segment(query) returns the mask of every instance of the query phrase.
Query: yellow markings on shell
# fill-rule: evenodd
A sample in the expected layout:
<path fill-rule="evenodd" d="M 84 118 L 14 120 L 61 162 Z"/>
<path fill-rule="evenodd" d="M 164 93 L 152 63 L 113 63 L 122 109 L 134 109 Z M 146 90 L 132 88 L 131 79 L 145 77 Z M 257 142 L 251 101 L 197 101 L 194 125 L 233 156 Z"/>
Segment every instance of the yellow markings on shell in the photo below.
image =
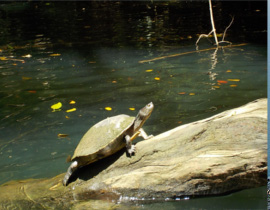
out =
<path fill-rule="evenodd" d="M 49 190 L 58 190 L 55 188 L 61 187 L 59 186 L 63 186 L 62 185 L 60 181 L 59 183 L 49 188 Z"/>

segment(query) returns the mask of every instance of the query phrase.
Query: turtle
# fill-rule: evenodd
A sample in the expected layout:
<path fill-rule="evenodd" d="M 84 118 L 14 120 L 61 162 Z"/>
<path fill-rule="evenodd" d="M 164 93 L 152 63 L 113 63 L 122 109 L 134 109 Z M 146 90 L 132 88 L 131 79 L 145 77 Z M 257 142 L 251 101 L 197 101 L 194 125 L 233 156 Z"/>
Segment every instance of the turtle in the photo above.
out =
<path fill-rule="evenodd" d="M 139 110 L 139 111 L 136 117 L 131 116 L 123 114 L 107 118 L 99 122 L 90 128 L 84 135 L 77 146 L 71 159 L 71 164 L 68 169 L 64 177 L 62 182 L 64 186 L 67 186 L 70 178 L 77 169 L 90 164 L 115 153 L 125 147 L 126 147 L 128 156 L 132 156 L 136 151 L 135 145 L 132 144 L 132 142 L 137 136 L 141 136 L 144 139 L 148 139 L 153 137 L 153 135 L 148 136 L 142 127 L 145 122 L 150 116 L 154 108 L 154 104 L 151 102 Z"/>

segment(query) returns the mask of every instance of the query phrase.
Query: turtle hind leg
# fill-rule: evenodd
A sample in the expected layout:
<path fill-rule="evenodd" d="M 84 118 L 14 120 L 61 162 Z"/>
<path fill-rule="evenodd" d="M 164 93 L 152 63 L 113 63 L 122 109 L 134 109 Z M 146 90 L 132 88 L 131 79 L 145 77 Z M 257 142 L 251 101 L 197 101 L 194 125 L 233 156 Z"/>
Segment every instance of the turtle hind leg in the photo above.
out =
<path fill-rule="evenodd" d="M 64 186 L 67 186 L 68 182 L 70 178 L 70 177 L 74 171 L 78 168 L 78 163 L 77 161 L 73 161 L 69 167 L 66 174 L 65 175 L 62 182 Z"/>

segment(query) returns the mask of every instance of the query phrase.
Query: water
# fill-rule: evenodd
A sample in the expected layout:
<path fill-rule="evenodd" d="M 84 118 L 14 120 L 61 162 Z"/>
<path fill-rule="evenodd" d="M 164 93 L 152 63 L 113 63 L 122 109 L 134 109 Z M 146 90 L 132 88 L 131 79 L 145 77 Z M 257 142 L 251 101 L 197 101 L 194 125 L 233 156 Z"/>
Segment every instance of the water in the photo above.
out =
<path fill-rule="evenodd" d="M 136 116 L 138 110 L 151 100 L 155 105 L 155 110 L 144 126 L 147 133 L 156 135 L 180 125 L 202 119 L 232 108 L 245 104 L 253 100 L 267 96 L 267 50 L 265 44 L 250 42 L 244 45 L 236 46 L 244 42 L 236 39 L 232 47 L 202 51 L 214 47 L 203 39 L 197 52 L 195 47 L 196 37 L 185 38 L 188 33 L 186 26 L 175 27 L 174 17 L 180 17 L 176 9 L 177 5 L 158 5 L 150 10 L 138 3 L 138 10 L 121 10 L 121 5 L 112 2 L 113 7 L 117 9 L 114 13 L 104 5 L 82 3 L 77 6 L 74 2 L 67 5 L 68 9 L 76 7 L 77 12 L 73 14 L 71 9 L 67 14 L 62 14 L 60 6 L 43 3 L 27 3 L 2 5 L 1 15 L 7 15 L 10 24 L 7 28 L 13 29 L 13 35 L 21 34 L 21 38 L 2 35 L 1 42 L 3 44 L 0 59 L 0 152 L 1 162 L 0 183 L 16 179 L 51 177 L 64 172 L 68 166 L 65 162 L 67 156 L 73 152 L 83 134 L 95 123 L 107 117 L 123 113 Z M 62 102 L 61 111 L 52 112 L 51 105 Z M 31 20 L 31 15 L 39 17 L 33 28 L 27 21 Z M 21 19 L 21 11 L 35 11 Z M 187 30 L 183 32 L 184 41 L 179 40 L 181 28 Z M 234 194 L 225 198 L 236 203 Z M 144 62 L 142 61 L 160 57 L 164 59 Z M 111 14 L 106 18 L 100 14 L 105 11 Z M 213 201 L 214 198 L 197 200 L 201 202 Z M 196 18 L 208 21 L 208 15 Z M 36 23 L 42 20 L 46 21 L 43 26 Z M 68 134 L 64 139 L 57 134 Z M 197 201 L 186 201 L 191 206 Z M 107 21 L 114 16 L 112 25 Z M 91 15 L 83 11 L 91 9 Z M 104 107 L 111 107 L 112 111 L 107 111 Z M 65 112 L 73 108 L 77 109 L 73 112 Z M 69 104 L 72 99 L 76 104 Z M 165 56 L 180 54 L 174 57 Z M 56 21 L 51 25 L 52 20 Z M 255 199 L 256 202 L 263 202 Z"/>

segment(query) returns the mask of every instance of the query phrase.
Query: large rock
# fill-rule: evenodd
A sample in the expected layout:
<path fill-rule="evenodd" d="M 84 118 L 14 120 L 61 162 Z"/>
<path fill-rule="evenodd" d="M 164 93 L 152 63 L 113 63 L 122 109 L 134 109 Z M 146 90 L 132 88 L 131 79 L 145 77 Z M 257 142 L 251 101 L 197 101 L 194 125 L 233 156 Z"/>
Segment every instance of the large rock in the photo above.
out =
<path fill-rule="evenodd" d="M 50 179 L 38 180 L 13 181 L 0 186 L 0 202 L 2 206 L 16 206 L 48 207 L 52 208 L 59 207 L 63 208 L 77 205 L 90 206 L 95 205 L 100 207 L 104 205 L 108 208 L 120 208 L 115 203 L 100 202 L 96 200 L 125 201 L 139 199 L 158 199 L 175 198 L 185 196 L 194 196 L 217 195 L 266 185 L 267 179 L 267 99 L 260 99 L 239 108 L 223 112 L 210 118 L 181 126 L 144 141 L 137 143 L 137 154 L 130 158 L 122 151 L 110 157 L 80 169 L 75 175 L 69 186 L 63 187 L 61 183 L 64 173 Z M 77 203 L 78 200 L 88 200 L 95 199 L 85 203 Z"/>

